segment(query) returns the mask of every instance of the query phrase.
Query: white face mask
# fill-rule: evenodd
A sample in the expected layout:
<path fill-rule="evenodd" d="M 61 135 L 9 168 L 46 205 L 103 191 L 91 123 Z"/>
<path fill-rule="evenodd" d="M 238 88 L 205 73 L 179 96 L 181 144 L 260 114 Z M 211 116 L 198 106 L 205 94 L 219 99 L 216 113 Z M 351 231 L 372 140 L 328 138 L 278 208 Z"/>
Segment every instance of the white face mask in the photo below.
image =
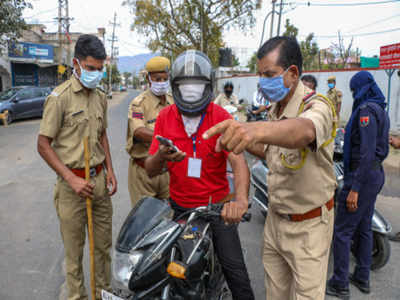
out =
<path fill-rule="evenodd" d="M 202 84 L 198 83 L 199 84 L 180 84 L 179 87 L 178 87 L 184 101 L 189 102 L 195 102 L 199 100 L 200 100 L 203 95 L 205 88 L 206 84 Z"/>
<path fill-rule="evenodd" d="M 150 75 L 149 77 L 149 81 L 151 82 L 151 86 L 150 89 L 154 95 L 159 96 L 165 95 L 168 92 L 169 88 L 169 80 L 168 80 L 164 82 L 154 82 L 152 81 Z"/>

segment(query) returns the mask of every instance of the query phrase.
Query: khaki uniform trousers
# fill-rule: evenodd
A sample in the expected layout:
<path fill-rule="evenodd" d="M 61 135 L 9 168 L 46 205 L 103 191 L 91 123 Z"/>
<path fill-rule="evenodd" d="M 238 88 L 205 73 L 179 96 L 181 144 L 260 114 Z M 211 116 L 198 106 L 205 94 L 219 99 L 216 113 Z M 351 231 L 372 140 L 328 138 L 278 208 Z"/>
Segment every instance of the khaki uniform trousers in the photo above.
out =
<path fill-rule="evenodd" d="M 332 208 L 329 212 L 325 206 L 322 207 L 322 216 L 300 222 L 295 222 L 287 220 L 278 215 L 269 209 L 268 215 L 264 229 L 264 237 L 263 260 L 265 275 L 266 297 L 269 300 L 324 300 L 329 254 L 333 231 L 334 214 Z"/>
<path fill-rule="evenodd" d="M 84 277 L 82 265 L 83 252 L 86 236 L 87 221 L 86 200 L 78 196 L 64 179 L 59 178 L 56 185 L 54 198 L 56 210 L 60 221 L 60 230 L 64 244 L 66 272 L 66 280 L 68 291 L 68 300 L 87 300 L 88 298 L 84 283 Z M 111 200 L 106 187 L 106 176 L 103 170 L 96 176 L 91 178 L 91 183 L 95 184 L 94 193 L 94 199 L 92 200 L 93 218 L 94 244 L 95 276 L 96 286 L 96 300 L 101 298 L 101 289 L 111 290 L 111 262 L 110 251 L 112 243 L 112 214 L 113 212 Z"/>
<path fill-rule="evenodd" d="M 135 161 L 131 158 L 129 163 L 128 174 L 128 187 L 132 204 L 134 207 L 138 201 L 145 196 L 149 196 L 154 197 L 160 199 L 169 199 L 169 176 L 168 172 L 152 178 L 148 177 L 146 170 L 134 162 Z"/>

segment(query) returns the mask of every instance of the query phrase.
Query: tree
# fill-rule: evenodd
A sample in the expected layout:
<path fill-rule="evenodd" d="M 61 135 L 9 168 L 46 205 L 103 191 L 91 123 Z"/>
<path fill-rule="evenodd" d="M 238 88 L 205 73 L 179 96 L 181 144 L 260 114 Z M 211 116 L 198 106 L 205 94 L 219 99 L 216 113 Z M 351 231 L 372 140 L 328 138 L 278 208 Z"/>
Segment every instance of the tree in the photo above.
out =
<path fill-rule="evenodd" d="M 349 61 L 348 61 L 352 54 L 352 47 L 354 38 L 352 37 L 348 45 L 346 47 L 343 36 L 341 34 L 339 30 L 338 32 L 338 42 L 336 43 L 332 43 L 332 47 L 333 53 L 337 58 L 340 58 L 342 68 L 345 68 Z"/>
<path fill-rule="evenodd" d="M 121 76 L 118 69 L 116 64 L 113 64 L 112 67 L 112 85 L 117 84 L 119 84 L 121 81 Z M 109 83 L 110 65 L 106 65 L 106 67 L 107 77 L 102 79 L 102 84 L 106 85 L 108 88 Z"/>
<path fill-rule="evenodd" d="M 250 70 L 251 73 L 256 73 L 257 65 L 257 53 L 255 52 L 251 57 L 247 65 L 247 66 Z"/>
<path fill-rule="evenodd" d="M 123 75 L 125 83 L 125 86 L 128 86 L 130 83 L 130 78 L 132 75 L 132 73 L 128 72 L 124 72 Z"/>
<path fill-rule="evenodd" d="M 2 48 L 6 46 L 10 42 L 15 42 L 21 35 L 23 30 L 27 28 L 25 21 L 22 17 L 22 13 L 25 8 L 32 8 L 31 4 L 25 0 L 1 0 L 0 3 L 0 55 L 2 52 Z"/>
<path fill-rule="evenodd" d="M 201 50 L 209 56 L 215 66 L 217 65 L 219 56 L 218 49 L 224 45 L 222 38 L 222 31 L 232 26 L 242 29 L 254 26 L 255 22 L 254 11 L 258 2 L 254 0 L 140 0 L 125 0 L 123 4 L 129 6 L 134 16 L 134 20 L 132 28 L 142 34 L 148 36 L 147 46 L 154 52 L 159 51 L 164 55 L 174 58 L 182 52 L 188 49 L 194 49 Z"/>
<path fill-rule="evenodd" d="M 240 66 L 240 62 L 238 58 L 237 59 L 236 55 L 232 54 L 232 67 Z"/>
<path fill-rule="evenodd" d="M 285 33 L 284 31 L 283 36 L 297 38 L 298 32 L 298 28 L 296 27 L 292 24 L 290 24 L 290 20 L 288 19 L 286 19 L 285 28 Z"/>
<path fill-rule="evenodd" d="M 300 42 L 300 48 L 302 53 L 303 61 L 303 66 L 304 70 L 309 70 L 313 68 L 317 68 L 317 58 L 319 51 L 318 44 L 314 40 L 314 34 L 310 33 L 305 40 Z M 282 35 L 288 37 L 297 38 L 298 32 L 298 28 L 291 24 L 289 19 L 286 19 L 285 31 Z"/>
<path fill-rule="evenodd" d="M 304 70 L 318 69 L 317 68 L 317 60 L 319 51 L 319 47 L 315 41 L 313 41 L 314 37 L 314 33 L 310 33 L 306 38 L 305 40 L 300 42 L 300 48 L 302 53 L 303 61 L 303 66 Z"/>

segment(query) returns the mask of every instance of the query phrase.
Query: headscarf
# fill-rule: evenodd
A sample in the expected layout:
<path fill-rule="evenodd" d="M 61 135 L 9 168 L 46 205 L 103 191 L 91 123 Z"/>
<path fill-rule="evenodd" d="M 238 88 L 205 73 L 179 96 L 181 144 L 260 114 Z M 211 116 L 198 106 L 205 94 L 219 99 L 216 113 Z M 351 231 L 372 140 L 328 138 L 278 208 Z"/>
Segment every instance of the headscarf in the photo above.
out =
<path fill-rule="evenodd" d="M 344 148 L 344 165 L 345 173 L 348 173 L 350 169 L 351 153 L 351 134 L 353 122 L 358 115 L 359 110 L 362 105 L 368 103 L 375 103 L 379 105 L 383 110 L 386 107 L 385 98 L 382 92 L 376 83 L 371 73 L 364 71 L 360 71 L 353 76 L 350 81 L 350 88 L 352 92 L 354 100 L 351 116 L 347 124 L 345 129 Z"/>

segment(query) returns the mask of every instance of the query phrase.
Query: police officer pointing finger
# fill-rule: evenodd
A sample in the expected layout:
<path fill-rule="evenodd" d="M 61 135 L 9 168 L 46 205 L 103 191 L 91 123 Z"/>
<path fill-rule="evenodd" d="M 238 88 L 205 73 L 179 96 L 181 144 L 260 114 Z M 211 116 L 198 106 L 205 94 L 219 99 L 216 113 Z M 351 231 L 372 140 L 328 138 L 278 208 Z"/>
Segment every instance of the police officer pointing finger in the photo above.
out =
<path fill-rule="evenodd" d="M 267 179 L 270 198 L 268 215 L 264 230 L 263 264 L 264 264 L 267 299 L 300 299 L 321 300 L 325 299 L 325 285 L 330 245 L 333 231 L 333 198 L 336 182 L 333 170 L 333 140 L 336 116 L 333 104 L 322 95 L 317 95 L 300 81 L 302 70 L 302 58 L 300 48 L 296 40 L 288 37 L 275 37 L 266 42 L 257 52 L 260 87 L 266 98 L 273 103 L 269 113 L 269 122 L 240 123 L 233 120 L 228 120 L 218 124 L 203 134 L 206 139 L 217 134 L 222 134 L 217 145 L 217 150 L 225 149 L 237 154 L 245 150 L 266 160 L 269 168 Z"/>

